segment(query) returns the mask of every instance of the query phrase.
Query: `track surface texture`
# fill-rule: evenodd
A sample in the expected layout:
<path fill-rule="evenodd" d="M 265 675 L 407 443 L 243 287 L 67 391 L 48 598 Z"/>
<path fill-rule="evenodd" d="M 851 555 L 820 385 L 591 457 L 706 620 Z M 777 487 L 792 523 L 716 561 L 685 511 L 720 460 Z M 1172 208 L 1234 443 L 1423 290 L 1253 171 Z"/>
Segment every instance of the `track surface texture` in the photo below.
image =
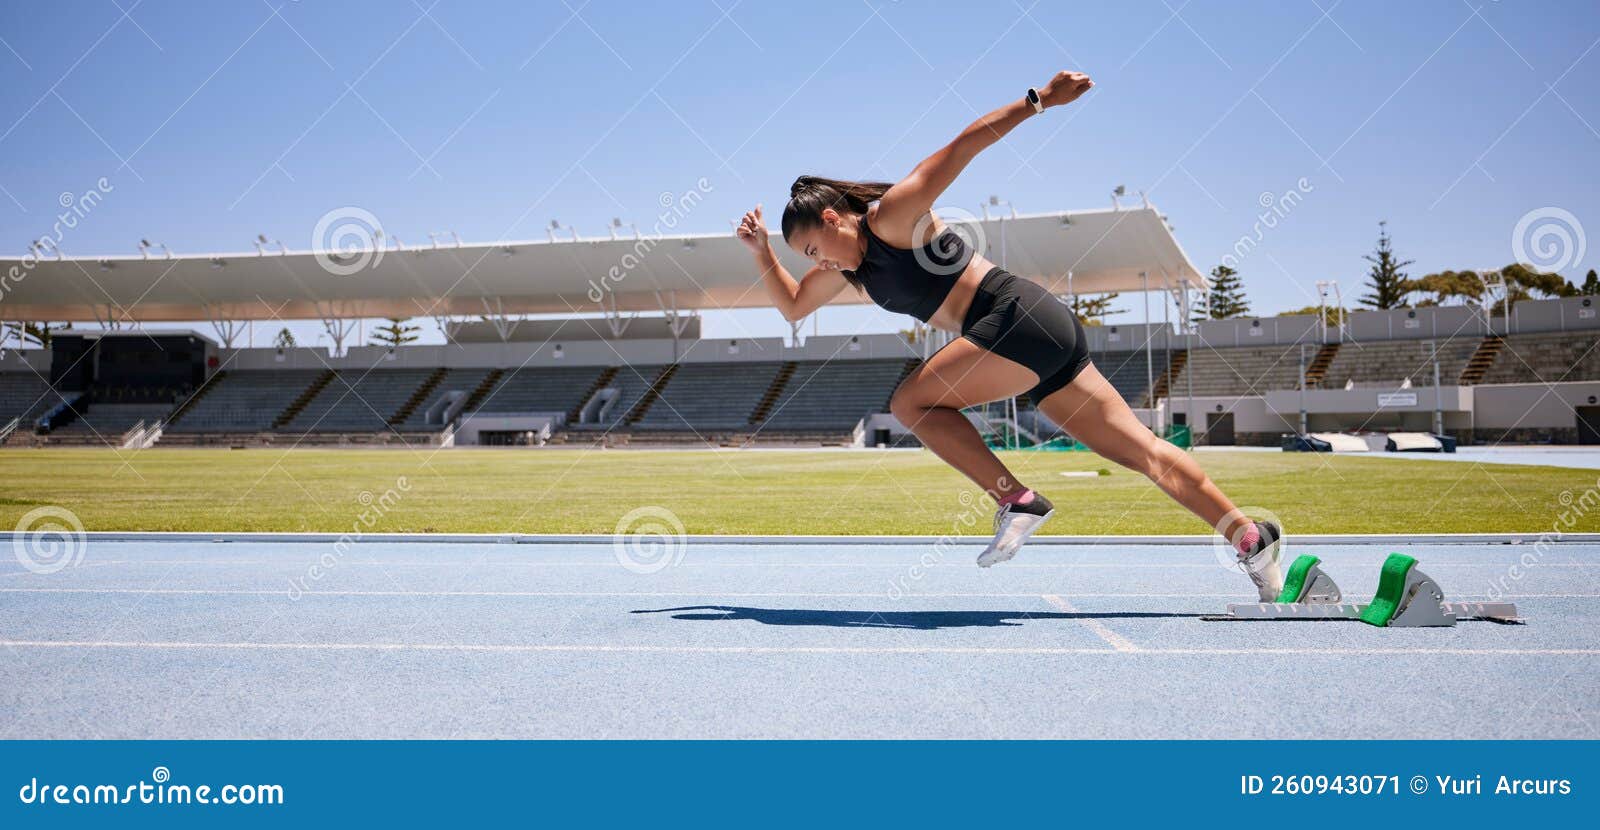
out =
<path fill-rule="evenodd" d="M 979 546 L 689 544 L 652 574 L 625 568 L 612 544 L 252 543 L 90 541 L 81 563 L 47 575 L 5 565 L 0 577 L 0 738 L 1597 738 L 1600 732 L 1600 545 L 1326 545 L 1287 551 L 1317 553 L 1351 599 L 1370 597 L 1386 552 L 1415 555 L 1452 599 L 1503 597 L 1517 602 L 1527 625 L 1468 622 L 1444 629 L 1378 629 L 1355 622 L 1202 622 L 1198 617 L 1254 597 L 1247 579 L 1201 545 L 1037 545 L 989 571 L 972 565 Z"/>

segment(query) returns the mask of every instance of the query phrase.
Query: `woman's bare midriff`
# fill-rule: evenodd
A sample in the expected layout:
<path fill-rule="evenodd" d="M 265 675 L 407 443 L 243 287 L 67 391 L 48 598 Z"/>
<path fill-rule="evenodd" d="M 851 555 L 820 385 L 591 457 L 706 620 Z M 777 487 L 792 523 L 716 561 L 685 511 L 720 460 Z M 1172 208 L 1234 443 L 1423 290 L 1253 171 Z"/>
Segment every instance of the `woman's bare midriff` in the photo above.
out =
<path fill-rule="evenodd" d="M 996 266 L 981 255 L 975 253 L 948 295 L 929 321 L 930 325 L 943 331 L 959 334 L 967 312 L 979 286 L 986 274 Z"/>

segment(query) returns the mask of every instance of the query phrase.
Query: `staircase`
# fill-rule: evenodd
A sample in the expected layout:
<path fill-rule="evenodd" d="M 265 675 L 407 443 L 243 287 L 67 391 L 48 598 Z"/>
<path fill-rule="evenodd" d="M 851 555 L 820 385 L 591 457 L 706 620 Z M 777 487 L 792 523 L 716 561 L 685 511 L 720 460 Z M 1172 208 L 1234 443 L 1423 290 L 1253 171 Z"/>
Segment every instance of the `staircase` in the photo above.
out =
<path fill-rule="evenodd" d="M 568 423 L 577 423 L 584 408 L 597 392 L 611 385 L 619 372 L 619 367 L 611 366 L 605 368 L 587 390 L 580 398 L 578 403 L 566 414 Z"/>
<path fill-rule="evenodd" d="M 1341 343 L 1323 344 L 1314 358 L 1307 368 L 1305 375 L 1305 385 L 1308 389 L 1319 385 L 1326 376 L 1327 372 L 1340 349 Z"/>
<path fill-rule="evenodd" d="M 1489 335 L 1482 340 L 1460 375 L 1459 385 L 1470 386 L 1480 383 L 1504 347 L 1504 339 L 1498 335 Z"/>
<path fill-rule="evenodd" d="M 623 420 L 624 424 L 631 425 L 636 424 L 645 414 L 678 369 L 678 364 L 674 363 L 667 366 L 660 372 L 636 404 L 627 414 Z"/>
<path fill-rule="evenodd" d="M 272 422 L 272 429 L 281 429 L 294 419 L 319 393 L 329 385 L 336 375 L 333 370 L 325 370 L 282 411 Z"/>
<path fill-rule="evenodd" d="M 796 370 L 796 362 L 784 362 L 748 420 L 747 424 L 754 425 L 764 422 L 769 415 Z"/>
<path fill-rule="evenodd" d="M 387 421 L 390 426 L 397 426 L 405 422 L 423 402 L 427 400 L 448 374 L 448 370 L 442 367 L 435 369 L 413 393 Z"/>
<path fill-rule="evenodd" d="M 491 370 L 480 383 L 468 396 L 466 401 L 461 410 L 463 412 L 475 411 L 482 403 L 491 391 L 495 388 L 506 373 L 506 369 L 499 368 Z"/>
<path fill-rule="evenodd" d="M 1142 404 L 1143 408 L 1150 408 L 1155 406 L 1156 402 L 1164 398 L 1170 397 L 1171 389 L 1176 383 L 1187 363 L 1188 350 L 1174 350 L 1169 353 L 1169 361 L 1166 370 L 1156 377 L 1153 387 L 1147 394 Z"/>
<path fill-rule="evenodd" d="M 190 409 L 213 388 L 225 380 L 227 373 L 225 369 L 215 373 L 197 390 L 179 405 L 166 419 L 167 426 L 175 423 Z"/>

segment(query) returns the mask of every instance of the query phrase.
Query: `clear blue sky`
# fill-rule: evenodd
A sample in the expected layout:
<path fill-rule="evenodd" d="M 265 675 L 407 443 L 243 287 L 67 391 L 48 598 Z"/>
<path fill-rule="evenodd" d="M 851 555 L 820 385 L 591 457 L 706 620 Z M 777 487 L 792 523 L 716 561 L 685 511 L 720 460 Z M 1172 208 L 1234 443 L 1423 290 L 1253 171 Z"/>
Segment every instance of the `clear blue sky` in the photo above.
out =
<path fill-rule="evenodd" d="M 1091 72 L 1098 85 L 1081 103 L 1027 123 L 971 166 L 942 202 L 971 209 L 993 193 L 1028 211 L 1105 207 L 1114 184 L 1145 191 L 1171 218 L 1180 241 L 1202 269 L 1214 265 L 1255 222 L 1258 196 L 1309 181 L 1313 191 L 1239 266 L 1257 313 L 1271 313 L 1312 303 L 1315 280 L 1333 278 L 1355 294 L 1381 218 L 1415 273 L 1510 262 L 1512 229 L 1527 211 L 1560 206 L 1600 233 L 1595 183 L 1600 180 L 1600 6 L 1592 2 L 1225 2 L 989 3 L 684 1 L 671 3 L 567 2 L 192 2 L 69 0 L 0 7 L 0 246 L 15 255 L 50 226 L 62 191 L 84 192 L 105 176 L 116 190 L 62 245 L 69 254 L 131 253 L 142 236 L 184 252 L 245 249 L 261 231 L 304 249 L 318 216 L 341 205 L 364 206 L 405 242 L 423 242 L 428 231 L 453 230 L 469 241 L 538 237 L 552 218 L 598 235 L 613 216 L 647 223 L 661 191 L 683 192 L 704 176 L 715 189 L 685 224 L 690 231 L 719 231 L 755 201 L 780 206 L 796 173 L 897 177 L 979 115 L 1066 67 Z M 707 334 L 780 334 L 788 329 L 771 310 L 707 315 Z M 821 331 L 890 330 L 904 321 L 867 310 L 826 310 Z M 1567 277 L 1600 264 L 1593 246 Z"/>

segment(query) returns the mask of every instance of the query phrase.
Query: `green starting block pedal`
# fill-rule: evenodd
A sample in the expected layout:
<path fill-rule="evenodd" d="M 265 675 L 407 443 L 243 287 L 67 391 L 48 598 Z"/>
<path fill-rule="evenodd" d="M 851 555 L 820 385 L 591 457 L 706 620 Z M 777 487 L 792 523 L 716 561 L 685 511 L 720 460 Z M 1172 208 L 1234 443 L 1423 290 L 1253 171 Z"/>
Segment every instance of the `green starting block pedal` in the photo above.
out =
<path fill-rule="evenodd" d="M 1451 626 L 1464 619 L 1481 619 L 1504 623 L 1521 623 L 1515 604 L 1506 602 L 1447 602 L 1439 584 L 1418 569 L 1415 558 L 1393 552 L 1384 563 L 1377 592 L 1370 603 L 1343 603 L 1337 584 L 1321 569 L 1318 557 L 1303 554 L 1291 566 L 1278 600 L 1272 603 L 1230 604 L 1226 614 L 1202 616 L 1205 621 L 1282 620 L 1358 620 L 1380 627 L 1428 627 Z"/>

